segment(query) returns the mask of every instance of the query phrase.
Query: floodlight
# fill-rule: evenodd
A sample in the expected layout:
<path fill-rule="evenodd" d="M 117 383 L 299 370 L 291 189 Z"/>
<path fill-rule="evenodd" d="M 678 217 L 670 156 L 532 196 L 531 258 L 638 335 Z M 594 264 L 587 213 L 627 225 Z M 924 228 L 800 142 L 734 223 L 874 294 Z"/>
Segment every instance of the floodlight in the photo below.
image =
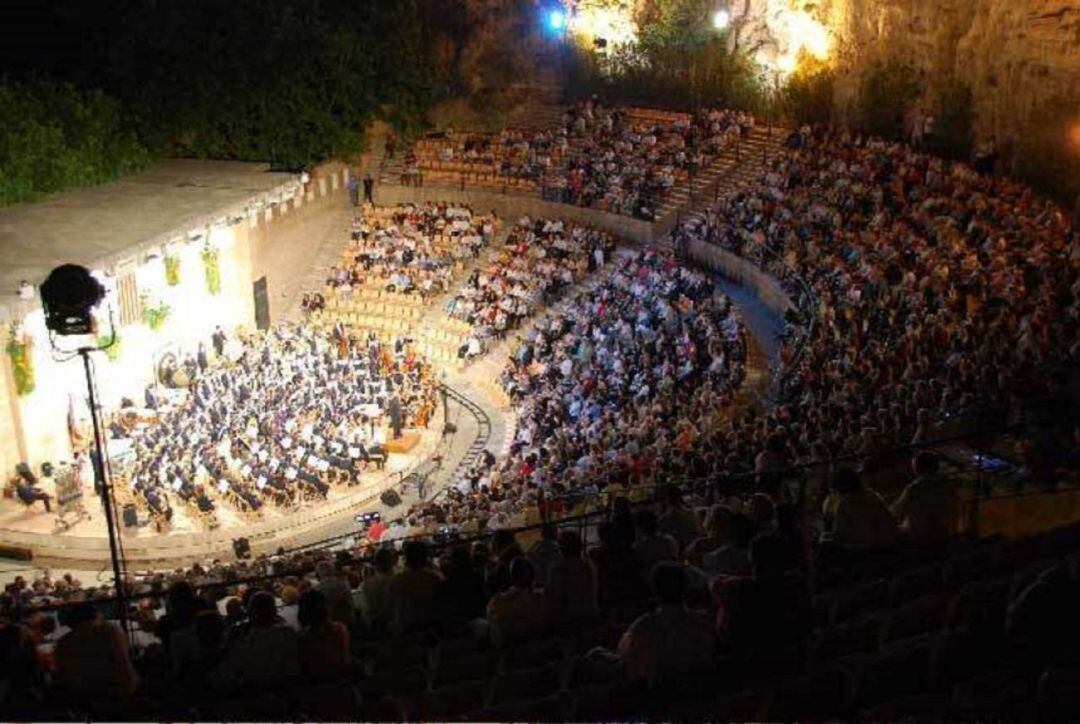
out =
<path fill-rule="evenodd" d="M 65 264 L 54 269 L 40 287 L 40 291 L 45 314 L 46 327 L 60 336 L 93 334 L 94 328 L 91 310 L 100 303 L 105 296 L 105 290 L 102 284 L 84 267 L 72 264 Z"/>
<path fill-rule="evenodd" d="M 731 18 L 728 10 L 724 9 L 720 9 L 715 12 L 712 19 L 713 27 L 718 30 L 723 30 L 729 27 Z"/>
<path fill-rule="evenodd" d="M 557 9 L 551 11 L 548 16 L 548 23 L 550 28 L 555 31 L 562 31 L 566 26 L 566 13 L 562 10 Z"/>

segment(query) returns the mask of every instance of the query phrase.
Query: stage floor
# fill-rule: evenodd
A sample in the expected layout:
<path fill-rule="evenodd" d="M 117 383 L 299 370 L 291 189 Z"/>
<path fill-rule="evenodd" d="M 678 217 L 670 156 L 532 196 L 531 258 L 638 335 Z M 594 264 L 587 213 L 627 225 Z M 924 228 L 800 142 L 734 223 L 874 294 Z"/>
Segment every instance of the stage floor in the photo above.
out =
<path fill-rule="evenodd" d="M 139 512 L 139 525 L 131 527 L 120 526 L 122 543 L 128 563 L 133 569 L 166 567 L 219 557 L 233 558 L 232 540 L 242 537 L 249 539 L 253 553 L 272 552 L 281 547 L 291 547 L 299 537 L 309 538 L 313 531 L 332 526 L 336 529 L 359 513 L 382 508 L 378 497 L 384 490 L 397 484 L 413 467 L 433 454 L 439 445 L 440 433 L 433 424 L 431 429 L 411 431 L 419 439 L 406 453 L 391 453 L 384 470 L 365 469 L 357 486 L 332 486 L 326 500 L 301 502 L 290 509 L 267 503 L 260 518 L 242 517 L 233 506 L 215 497 L 219 526 L 211 529 L 204 523 L 197 521 L 175 496 L 170 496 L 174 513 L 170 528 L 158 533 L 144 511 Z M 33 551 L 34 563 L 58 566 L 79 566 L 108 560 L 109 548 L 103 508 L 91 489 L 84 490 L 83 505 L 90 518 L 81 520 L 65 530 L 57 524 L 55 493 L 49 481 L 40 486 L 53 497 L 53 512 L 47 513 L 41 503 L 26 507 L 16 499 L 3 498 L 0 502 L 0 546 Z"/>

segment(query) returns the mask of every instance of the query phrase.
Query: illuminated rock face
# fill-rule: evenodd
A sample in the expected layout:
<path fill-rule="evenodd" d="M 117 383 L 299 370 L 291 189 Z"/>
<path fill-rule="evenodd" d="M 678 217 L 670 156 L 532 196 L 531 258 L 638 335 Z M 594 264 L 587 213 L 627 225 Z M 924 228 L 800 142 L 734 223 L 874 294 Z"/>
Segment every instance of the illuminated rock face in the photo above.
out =
<path fill-rule="evenodd" d="M 821 0 L 816 11 L 836 36 L 838 70 L 837 105 L 842 114 L 850 112 L 856 100 L 861 76 L 874 60 L 892 57 L 913 63 L 921 72 L 928 95 L 936 85 L 952 77 L 969 84 L 973 94 L 973 120 L 977 137 L 995 135 L 1006 142 L 1023 133 L 1046 104 L 1073 103 L 1080 120 L 1080 0 Z"/>

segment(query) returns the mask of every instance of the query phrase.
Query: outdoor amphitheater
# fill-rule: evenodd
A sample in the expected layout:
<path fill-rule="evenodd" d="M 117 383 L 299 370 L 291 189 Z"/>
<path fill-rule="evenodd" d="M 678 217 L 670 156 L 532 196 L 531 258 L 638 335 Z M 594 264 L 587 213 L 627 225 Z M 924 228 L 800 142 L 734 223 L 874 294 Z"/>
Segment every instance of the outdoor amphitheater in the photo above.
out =
<path fill-rule="evenodd" d="M 650 103 L 574 93 L 573 80 L 530 86 L 528 101 L 498 128 L 430 123 L 418 131 L 377 119 L 364 128 L 362 152 L 293 170 L 252 161 L 164 158 L 121 178 L 0 207 L 0 323 L 7 349 L 0 366 L 0 572 L 5 665 L 0 701 L 18 719 L 487 721 L 933 719 L 1067 720 L 1076 713 L 1080 634 L 1071 605 L 1080 600 L 1080 441 L 1075 390 L 1080 341 L 1080 259 L 1075 214 L 1051 194 L 1013 176 L 989 144 L 962 159 L 936 148 L 931 123 L 913 110 L 893 139 L 833 123 L 799 123 L 776 106 Z M 548 32 L 585 33 L 586 3 L 541 15 Z M 777 87 L 796 76 L 783 55 L 771 61 Z M 710 22 L 723 34 L 733 17 L 717 9 Z M 817 52 L 809 39 L 791 58 Z"/>

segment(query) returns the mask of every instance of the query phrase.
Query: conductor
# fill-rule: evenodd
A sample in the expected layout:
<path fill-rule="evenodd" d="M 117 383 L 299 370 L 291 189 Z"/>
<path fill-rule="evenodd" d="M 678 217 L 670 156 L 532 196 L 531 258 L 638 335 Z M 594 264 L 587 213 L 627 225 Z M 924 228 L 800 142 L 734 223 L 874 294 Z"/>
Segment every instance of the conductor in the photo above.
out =
<path fill-rule="evenodd" d="M 392 430 L 392 438 L 396 440 L 401 438 L 402 422 L 402 405 L 399 397 L 395 394 L 390 399 L 388 405 L 388 413 L 390 418 L 390 422 Z"/>

